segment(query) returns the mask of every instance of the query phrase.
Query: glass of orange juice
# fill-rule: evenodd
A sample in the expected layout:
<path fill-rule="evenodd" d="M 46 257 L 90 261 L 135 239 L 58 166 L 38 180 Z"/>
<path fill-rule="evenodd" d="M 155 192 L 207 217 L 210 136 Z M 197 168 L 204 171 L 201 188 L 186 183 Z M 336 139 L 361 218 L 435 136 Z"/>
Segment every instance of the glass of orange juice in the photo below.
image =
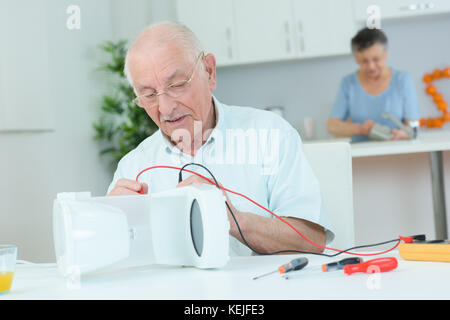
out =
<path fill-rule="evenodd" d="M 0 245 L 0 295 L 8 293 L 10 291 L 12 284 L 14 275 L 17 256 L 17 245 Z"/>

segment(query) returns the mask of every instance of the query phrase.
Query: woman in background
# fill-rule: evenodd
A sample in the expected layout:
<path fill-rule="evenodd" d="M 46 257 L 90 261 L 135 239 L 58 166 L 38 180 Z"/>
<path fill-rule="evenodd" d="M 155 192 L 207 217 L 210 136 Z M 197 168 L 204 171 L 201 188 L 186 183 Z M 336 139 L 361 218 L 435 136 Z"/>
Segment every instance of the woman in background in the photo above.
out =
<path fill-rule="evenodd" d="M 382 117 L 383 112 L 389 113 L 403 123 L 407 124 L 407 120 L 417 120 L 421 118 L 413 78 L 406 72 L 397 70 L 384 64 L 387 58 L 387 38 L 381 30 L 365 28 L 359 31 L 351 41 L 352 51 L 356 62 L 359 66 L 358 70 L 344 77 L 341 82 L 338 94 L 327 123 L 328 132 L 337 137 L 352 137 L 352 142 L 367 141 L 371 130 L 375 123 L 389 127 L 393 136 L 393 140 L 408 139 L 408 135 L 403 131 L 390 119 Z"/>

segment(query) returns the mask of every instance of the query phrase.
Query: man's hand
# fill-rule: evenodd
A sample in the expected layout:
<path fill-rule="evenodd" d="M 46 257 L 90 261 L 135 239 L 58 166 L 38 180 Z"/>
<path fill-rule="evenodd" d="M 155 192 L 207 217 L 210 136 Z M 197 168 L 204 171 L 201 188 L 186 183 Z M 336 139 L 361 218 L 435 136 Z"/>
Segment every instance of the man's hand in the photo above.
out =
<path fill-rule="evenodd" d="M 115 186 L 107 196 L 131 195 L 136 195 L 140 194 L 141 190 L 143 194 L 148 194 L 148 185 L 145 183 L 140 183 L 134 180 L 126 179 L 119 179 L 116 184 Z"/>
<path fill-rule="evenodd" d="M 391 140 L 406 140 L 410 139 L 408 135 L 402 130 L 398 129 L 392 129 L 392 131 L 391 131 L 394 136 L 393 137 Z"/>
<path fill-rule="evenodd" d="M 375 124 L 376 123 L 372 120 L 367 120 L 362 124 L 360 126 L 360 134 L 362 135 L 369 136 L 371 130 Z"/>

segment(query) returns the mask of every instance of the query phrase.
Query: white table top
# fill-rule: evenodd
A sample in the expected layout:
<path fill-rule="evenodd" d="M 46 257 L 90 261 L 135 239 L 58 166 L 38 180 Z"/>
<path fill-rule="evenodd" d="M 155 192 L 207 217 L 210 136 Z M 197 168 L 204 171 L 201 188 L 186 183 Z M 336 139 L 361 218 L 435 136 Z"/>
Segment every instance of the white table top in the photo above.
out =
<path fill-rule="evenodd" d="M 385 155 L 399 154 L 441 151 L 450 150 L 450 130 L 436 129 L 431 130 L 425 130 L 419 131 L 417 139 L 413 140 L 389 141 L 376 142 L 376 141 L 353 143 L 351 146 L 352 158 Z"/>
<path fill-rule="evenodd" d="M 0 300 L 7 299 L 169 299 L 173 300 L 184 299 L 192 300 L 203 299 L 211 300 L 220 299 L 254 300 L 285 299 L 450 299 L 450 264 L 443 262 L 422 262 L 401 260 L 395 251 L 385 256 L 396 256 L 399 262 L 398 268 L 389 272 L 377 274 L 354 274 L 349 276 L 340 271 L 324 273 L 318 272 L 314 273 L 310 269 L 321 264 L 336 261 L 349 256 L 345 254 L 334 258 L 330 258 L 308 255 L 309 265 L 303 270 L 304 276 L 291 280 L 285 280 L 278 273 L 253 281 L 252 277 L 271 271 L 297 256 L 261 256 L 232 258 L 225 268 L 213 270 L 202 270 L 194 268 L 157 265 L 106 272 L 83 276 L 79 287 L 69 285 L 58 273 L 56 267 L 43 267 L 18 264 L 12 289 L 8 294 L 0 295 Z M 366 261 L 375 257 L 365 259 Z"/>

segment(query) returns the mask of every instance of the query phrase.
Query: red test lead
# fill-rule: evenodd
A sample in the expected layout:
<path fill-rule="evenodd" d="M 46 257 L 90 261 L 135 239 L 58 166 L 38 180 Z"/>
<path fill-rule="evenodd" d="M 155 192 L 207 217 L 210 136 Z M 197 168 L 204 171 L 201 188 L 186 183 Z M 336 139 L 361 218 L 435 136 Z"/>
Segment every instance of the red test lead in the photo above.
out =
<path fill-rule="evenodd" d="M 385 257 L 383 258 L 379 258 L 370 260 L 359 264 L 347 265 L 344 268 L 344 273 L 350 275 L 357 272 L 370 273 L 386 272 L 395 269 L 398 265 L 398 260 L 394 257 Z"/>

